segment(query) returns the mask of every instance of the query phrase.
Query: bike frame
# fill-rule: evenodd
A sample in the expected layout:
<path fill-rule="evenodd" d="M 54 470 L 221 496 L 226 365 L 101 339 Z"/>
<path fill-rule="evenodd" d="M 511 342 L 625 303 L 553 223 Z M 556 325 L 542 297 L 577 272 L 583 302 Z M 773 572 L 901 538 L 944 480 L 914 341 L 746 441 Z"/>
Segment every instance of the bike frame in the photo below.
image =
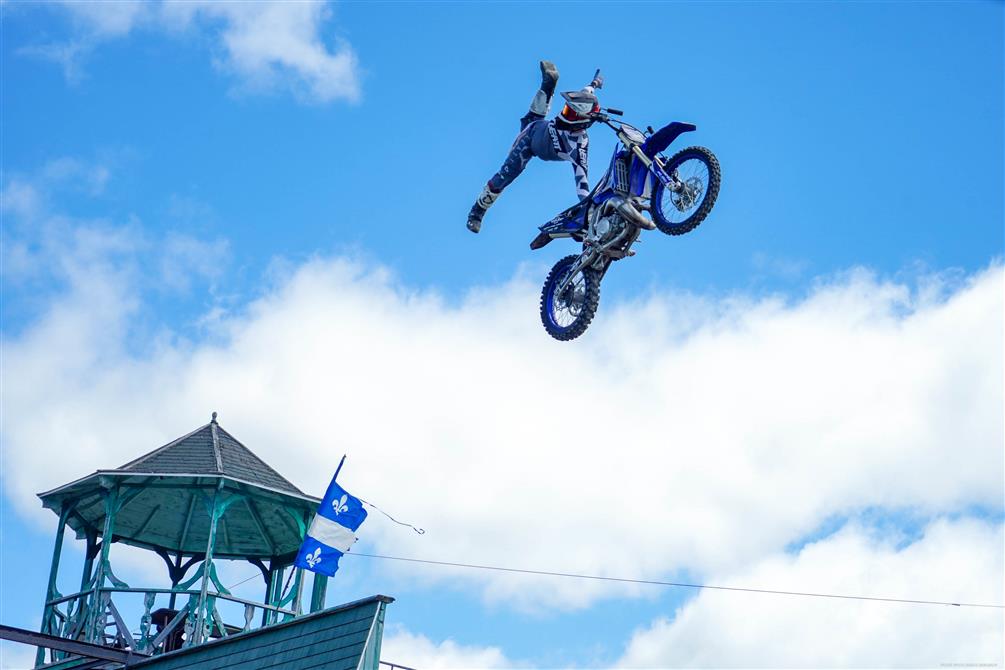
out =
<path fill-rule="evenodd" d="M 540 227 L 541 232 L 531 244 L 532 249 L 541 248 L 553 239 L 571 238 L 583 243 L 591 210 L 596 207 L 612 207 L 618 209 L 630 223 L 619 236 L 598 247 L 591 247 L 585 242 L 583 253 L 556 289 L 559 295 L 583 268 L 596 264 L 598 270 L 605 273 L 611 258 L 624 256 L 642 228 L 653 228 L 652 224 L 642 218 L 637 207 L 647 207 L 652 193 L 654 179 L 658 179 L 667 189 L 678 190 L 681 184 L 664 170 L 664 162 L 657 156 L 682 134 L 696 129 L 695 124 L 674 122 L 653 133 L 650 127 L 648 136 L 627 123 L 611 120 L 608 114 L 600 113 L 593 118 L 613 129 L 619 140 L 613 153 L 607 170 L 598 183 L 582 201 L 564 211 Z M 628 235 L 632 235 L 622 251 L 614 248 L 624 243 Z M 619 166 L 626 166 L 626 174 L 618 175 Z M 607 112 L 620 115 L 620 111 L 608 109 Z"/>
<path fill-rule="evenodd" d="M 573 237 L 578 238 L 587 225 L 587 216 L 591 206 L 599 206 L 616 197 L 628 197 L 648 201 L 652 190 L 652 179 L 659 179 L 667 188 L 676 189 L 677 183 L 671 174 L 666 173 L 657 155 L 664 150 L 683 133 L 695 130 L 696 125 L 680 122 L 673 122 L 656 132 L 650 132 L 648 137 L 629 124 L 612 120 L 605 114 L 599 114 L 597 119 L 615 131 L 620 143 L 615 148 L 606 172 L 591 192 L 579 203 L 562 212 L 539 228 L 549 239 Z M 618 190 L 615 175 L 619 160 L 628 164 L 627 189 Z"/>

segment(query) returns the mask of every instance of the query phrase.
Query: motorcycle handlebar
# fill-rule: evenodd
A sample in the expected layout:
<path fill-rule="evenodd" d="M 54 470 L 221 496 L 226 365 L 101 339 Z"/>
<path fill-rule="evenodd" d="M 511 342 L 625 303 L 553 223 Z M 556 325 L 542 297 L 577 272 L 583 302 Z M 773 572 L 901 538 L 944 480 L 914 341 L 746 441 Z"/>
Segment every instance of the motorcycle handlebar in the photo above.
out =
<path fill-rule="evenodd" d="M 611 114 L 619 116 L 623 116 L 624 112 L 621 110 L 614 108 L 607 108 L 605 111 Z"/>

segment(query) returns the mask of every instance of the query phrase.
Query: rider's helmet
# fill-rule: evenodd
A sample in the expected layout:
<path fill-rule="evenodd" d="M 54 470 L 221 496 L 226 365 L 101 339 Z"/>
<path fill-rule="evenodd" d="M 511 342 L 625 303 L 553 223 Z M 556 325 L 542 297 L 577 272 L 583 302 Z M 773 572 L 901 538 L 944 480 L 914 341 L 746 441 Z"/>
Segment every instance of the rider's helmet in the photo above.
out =
<path fill-rule="evenodd" d="M 561 93 L 566 102 L 559 116 L 568 124 L 585 126 L 591 124 L 590 114 L 600 111 L 599 102 L 595 94 L 588 90 L 581 90 Z"/>

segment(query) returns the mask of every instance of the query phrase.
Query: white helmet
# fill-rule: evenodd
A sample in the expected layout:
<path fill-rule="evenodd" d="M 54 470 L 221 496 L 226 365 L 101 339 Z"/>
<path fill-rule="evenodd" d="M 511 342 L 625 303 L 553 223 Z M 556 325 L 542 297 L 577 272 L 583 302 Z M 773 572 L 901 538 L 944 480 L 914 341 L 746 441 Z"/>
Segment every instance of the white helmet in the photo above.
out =
<path fill-rule="evenodd" d="M 561 96 L 567 101 L 559 115 L 566 123 L 577 125 L 587 125 L 592 122 L 589 115 L 600 111 L 599 101 L 592 91 L 584 89 L 579 91 L 561 92 Z"/>

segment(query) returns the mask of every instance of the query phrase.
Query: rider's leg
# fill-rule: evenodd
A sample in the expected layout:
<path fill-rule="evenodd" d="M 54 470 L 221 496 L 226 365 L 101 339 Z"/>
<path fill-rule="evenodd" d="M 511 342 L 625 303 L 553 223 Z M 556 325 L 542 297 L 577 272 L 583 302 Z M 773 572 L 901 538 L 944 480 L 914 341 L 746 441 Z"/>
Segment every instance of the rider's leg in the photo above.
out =
<path fill-rule="evenodd" d="M 536 92 L 527 114 L 521 118 L 521 132 L 513 143 L 509 155 L 501 168 L 489 181 L 477 199 L 468 216 L 467 227 L 473 232 L 479 232 L 484 215 L 505 188 L 522 172 L 533 155 L 530 144 L 530 133 L 527 128 L 531 123 L 545 118 L 549 111 L 550 103 L 558 81 L 558 71 L 554 64 L 549 61 L 540 61 L 542 80 L 541 88 Z"/>
<path fill-rule="evenodd" d="M 479 232 L 482 220 L 487 210 L 494 203 L 501 193 L 525 168 L 527 164 L 533 156 L 530 127 L 528 126 L 518 136 L 501 168 L 488 182 L 476 200 L 469 213 L 467 223 L 468 229 L 475 233 Z"/>
<path fill-rule="evenodd" d="M 535 93 L 528 112 L 521 120 L 521 130 L 534 120 L 545 118 L 549 114 L 551 100 L 555 91 L 559 75 L 557 68 L 552 62 L 542 60 L 539 64 L 542 76 L 541 88 Z"/>

